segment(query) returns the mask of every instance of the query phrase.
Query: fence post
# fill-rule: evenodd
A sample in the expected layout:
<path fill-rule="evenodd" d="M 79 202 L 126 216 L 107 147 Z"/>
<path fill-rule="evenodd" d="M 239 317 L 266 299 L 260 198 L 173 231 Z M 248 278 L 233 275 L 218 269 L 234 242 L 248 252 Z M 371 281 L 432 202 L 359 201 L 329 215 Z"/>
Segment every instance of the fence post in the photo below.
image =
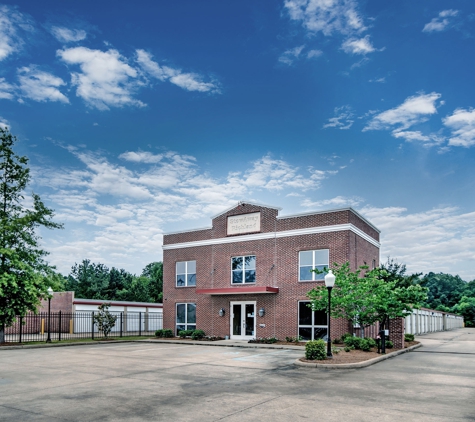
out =
<path fill-rule="evenodd" d="M 94 311 L 92 311 L 91 324 L 91 330 L 92 336 L 92 340 L 94 340 Z"/>
<path fill-rule="evenodd" d="M 23 319 L 22 315 L 21 317 L 20 315 L 19 322 L 20 326 L 19 327 L 19 343 L 23 342 L 22 341 L 22 329 L 23 323 L 22 325 Z"/>
<path fill-rule="evenodd" d="M 139 336 L 141 336 L 141 330 L 142 332 L 141 327 L 141 314 L 143 313 L 139 312 Z"/>
<path fill-rule="evenodd" d="M 123 333 L 123 312 L 121 312 L 120 315 L 120 337 L 122 337 Z"/>
<path fill-rule="evenodd" d="M 59 319 L 58 324 L 59 322 L 59 328 L 58 341 L 61 341 L 62 324 L 62 314 L 60 309 L 59 314 Z"/>

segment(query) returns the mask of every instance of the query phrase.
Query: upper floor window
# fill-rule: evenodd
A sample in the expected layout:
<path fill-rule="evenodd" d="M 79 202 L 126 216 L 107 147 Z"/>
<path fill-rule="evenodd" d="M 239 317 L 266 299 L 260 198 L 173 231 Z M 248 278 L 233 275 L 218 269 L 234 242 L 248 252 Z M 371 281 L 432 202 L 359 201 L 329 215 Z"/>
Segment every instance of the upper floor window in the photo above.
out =
<path fill-rule="evenodd" d="M 319 249 L 321 250 L 301 251 L 299 253 L 299 281 L 311 281 L 324 280 L 325 273 L 321 273 L 317 274 L 310 270 L 317 269 L 322 271 L 329 266 L 329 249 Z"/>
<path fill-rule="evenodd" d="M 232 257 L 232 284 L 245 283 L 256 283 L 256 256 L 240 256 L 238 257 Z"/>
<path fill-rule="evenodd" d="M 196 261 L 185 261 L 181 262 L 176 262 L 176 286 L 180 287 L 189 286 L 196 286 Z"/>

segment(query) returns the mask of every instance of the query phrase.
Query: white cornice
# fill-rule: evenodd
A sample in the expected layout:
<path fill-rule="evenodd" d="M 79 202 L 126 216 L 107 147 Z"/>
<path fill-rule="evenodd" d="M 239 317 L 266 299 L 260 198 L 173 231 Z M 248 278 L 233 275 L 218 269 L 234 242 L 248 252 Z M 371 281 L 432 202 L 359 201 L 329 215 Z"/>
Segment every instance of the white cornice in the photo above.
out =
<path fill-rule="evenodd" d="M 270 232 L 220 238 L 171 244 L 164 245 L 162 246 L 163 250 L 179 249 L 184 248 L 215 245 L 241 242 L 268 239 L 295 236 L 343 231 L 350 231 L 354 233 L 380 249 L 380 243 L 352 224 L 349 223 L 345 224 L 308 228 L 274 232 Z"/>

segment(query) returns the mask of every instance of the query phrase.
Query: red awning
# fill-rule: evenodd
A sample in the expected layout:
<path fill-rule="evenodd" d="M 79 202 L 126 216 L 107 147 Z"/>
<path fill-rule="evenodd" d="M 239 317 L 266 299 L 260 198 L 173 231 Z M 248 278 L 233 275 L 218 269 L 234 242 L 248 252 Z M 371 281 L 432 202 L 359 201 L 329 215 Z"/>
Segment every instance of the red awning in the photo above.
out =
<path fill-rule="evenodd" d="M 243 287 L 220 288 L 204 289 L 196 289 L 196 294 L 219 295 L 226 295 L 249 294 L 274 294 L 279 292 L 279 288 L 266 286 L 262 287 L 258 286 L 247 286 Z"/>

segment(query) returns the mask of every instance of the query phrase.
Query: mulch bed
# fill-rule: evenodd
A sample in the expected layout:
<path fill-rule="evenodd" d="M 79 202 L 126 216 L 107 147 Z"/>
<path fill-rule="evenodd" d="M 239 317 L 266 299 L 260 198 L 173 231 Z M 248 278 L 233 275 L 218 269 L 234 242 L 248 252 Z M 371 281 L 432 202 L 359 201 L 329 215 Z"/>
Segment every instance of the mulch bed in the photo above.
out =
<path fill-rule="evenodd" d="M 369 360 L 383 355 L 377 353 L 377 348 L 371 349 L 372 350 L 367 352 L 360 350 L 352 350 L 349 352 L 345 352 L 343 349 L 344 345 L 338 345 L 338 344 L 334 346 L 342 349 L 338 354 L 334 353 L 332 359 L 320 360 L 308 360 L 304 358 L 299 359 L 300 361 L 309 363 L 328 364 L 340 364 L 357 363 Z M 405 342 L 405 348 L 406 348 L 420 343 L 416 341 L 411 342 Z M 400 350 L 402 349 L 396 349 L 386 349 L 386 355 L 396 351 Z"/>

